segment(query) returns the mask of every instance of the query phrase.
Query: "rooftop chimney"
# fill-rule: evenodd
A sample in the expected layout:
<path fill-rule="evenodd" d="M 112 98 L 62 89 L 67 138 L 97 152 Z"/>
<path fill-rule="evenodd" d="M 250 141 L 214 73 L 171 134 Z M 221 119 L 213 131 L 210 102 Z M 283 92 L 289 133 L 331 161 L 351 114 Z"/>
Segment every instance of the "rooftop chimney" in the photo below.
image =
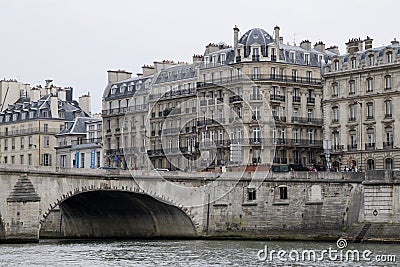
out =
<path fill-rule="evenodd" d="M 238 38 L 239 32 L 239 28 L 235 25 L 234 29 L 233 27 L 234 35 L 234 48 L 236 48 L 238 44 Z"/>
<path fill-rule="evenodd" d="M 123 70 L 118 70 L 116 71 L 110 70 L 107 71 L 108 75 L 108 82 L 109 84 L 112 83 L 124 80 L 131 78 L 131 74 L 133 73 Z"/>
<path fill-rule="evenodd" d="M 40 98 L 40 89 L 39 89 L 35 87 L 33 87 L 30 91 L 30 100 L 33 101 L 38 101 Z"/>
<path fill-rule="evenodd" d="M 195 64 L 201 62 L 202 62 L 203 58 L 203 55 L 198 55 L 194 54 L 193 57 L 193 64 Z"/>
<path fill-rule="evenodd" d="M 279 44 L 281 40 L 280 37 L 279 33 L 280 29 L 279 26 L 275 26 L 274 28 L 274 32 L 275 42 L 278 48 L 279 48 Z M 283 43 L 283 38 L 282 41 Z"/>
<path fill-rule="evenodd" d="M 373 47 L 373 39 L 371 39 L 368 35 L 367 37 L 364 41 L 365 45 L 365 50 L 369 49 Z"/>
<path fill-rule="evenodd" d="M 393 41 L 391 41 L 391 43 L 392 45 L 399 44 L 399 40 L 398 42 L 396 39 L 395 37 Z"/>
<path fill-rule="evenodd" d="M 58 97 L 56 96 L 51 95 L 50 98 L 50 109 L 52 117 L 53 118 L 59 118 L 59 114 L 58 101 Z"/>
<path fill-rule="evenodd" d="M 306 50 L 311 50 L 311 42 L 308 40 L 304 40 L 300 43 L 300 47 Z"/>
<path fill-rule="evenodd" d="M 79 97 L 79 105 L 82 110 L 86 113 L 90 115 L 91 115 L 91 97 L 88 91 L 88 94 L 83 95 Z"/>
<path fill-rule="evenodd" d="M 314 46 L 314 49 L 322 53 L 326 52 L 325 51 L 325 44 L 321 41 L 317 42 Z"/>
<path fill-rule="evenodd" d="M 330 47 L 326 49 L 326 50 L 335 54 L 338 55 L 340 54 L 339 50 L 337 46 L 330 46 Z"/>
<path fill-rule="evenodd" d="M 351 39 L 346 43 L 346 47 L 347 53 L 354 53 L 360 51 L 362 51 L 363 45 L 363 40 L 362 42 L 360 38 L 354 38 L 352 39 Z"/>
<path fill-rule="evenodd" d="M 150 65 L 146 65 L 146 64 L 142 66 L 142 70 L 143 76 L 149 76 L 154 74 L 155 72 L 155 70 L 154 66 Z"/>

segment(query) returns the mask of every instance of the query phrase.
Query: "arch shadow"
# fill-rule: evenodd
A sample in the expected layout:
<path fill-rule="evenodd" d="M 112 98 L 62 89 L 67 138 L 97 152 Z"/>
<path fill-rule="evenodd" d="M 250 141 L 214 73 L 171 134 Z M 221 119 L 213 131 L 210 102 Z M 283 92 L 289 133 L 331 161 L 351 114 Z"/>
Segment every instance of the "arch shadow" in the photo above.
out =
<path fill-rule="evenodd" d="M 191 219 L 186 213 L 176 206 L 162 202 L 149 195 L 141 193 L 115 190 L 92 190 L 94 191 L 79 192 L 60 201 L 57 206 L 59 207 L 59 222 L 51 224 L 46 223 L 46 218 L 42 223 L 42 227 L 45 223 L 59 229 L 53 229 L 61 235 L 53 237 L 74 238 L 191 238 L 196 236 L 196 232 L 195 227 Z"/>

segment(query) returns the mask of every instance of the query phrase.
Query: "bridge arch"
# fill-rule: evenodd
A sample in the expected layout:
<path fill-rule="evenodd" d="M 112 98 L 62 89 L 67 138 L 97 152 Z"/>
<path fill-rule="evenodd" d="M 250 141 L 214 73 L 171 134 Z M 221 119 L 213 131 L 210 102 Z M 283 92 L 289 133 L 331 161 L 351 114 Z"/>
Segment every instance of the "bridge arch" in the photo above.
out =
<path fill-rule="evenodd" d="M 192 220 L 188 214 L 182 209 L 166 201 L 161 201 L 147 194 L 136 191 L 132 191 L 113 189 L 97 189 L 99 190 L 76 191 L 73 193 L 65 195 L 59 200 L 57 200 L 44 215 L 41 224 L 43 226 L 52 209 L 59 207 L 60 221 L 53 225 L 60 234 L 59 237 L 74 238 L 149 238 L 156 237 L 173 238 L 177 237 L 182 238 L 196 236 L 196 230 Z"/>

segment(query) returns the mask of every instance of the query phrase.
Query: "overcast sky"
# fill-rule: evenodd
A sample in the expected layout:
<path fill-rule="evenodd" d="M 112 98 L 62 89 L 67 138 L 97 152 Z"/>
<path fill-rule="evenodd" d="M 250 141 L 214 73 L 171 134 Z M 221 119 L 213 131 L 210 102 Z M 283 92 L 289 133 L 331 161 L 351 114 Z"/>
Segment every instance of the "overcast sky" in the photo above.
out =
<path fill-rule="evenodd" d="M 107 69 L 124 69 L 136 73 L 140 72 L 142 65 L 165 59 L 190 62 L 193 54 L 203 54 L 205 45 L 211 42 L 216 43 L 222 41 L 232 46 L 233 38 L 233 26 L 238 25 L 241 34 L 252 28 L 258 27 L 264 29 L 272 35 L 274 26 L 279 25 L 285 42 L 300 44 L 302 40 L 307 39 L 314 43 L 322 40 L 327 46 L 338 45 L 341 53 L 344 53 L 344 45 L 350 38 L 359 37 L 363 39 L 368 35 L 374 39 L 374 47 L 389 43 L 395 37 L 400 40 L 399 21 L 400 1 L 383 0 L 379 1 L 340 0 L 332 1 L 313 0 L 291 1 L 287 0 L 273 1 L 224 1 L 208 0 L 190 1 L 108 0 L 0 0 L 0 28 L 1 38 L 0 61 L 0 78 L 15 79 L 32 85 L 43 84 L 45 79 L 53 79 L 55 84 L 61 86 L 73 86 L 75 98 L 89 91 L 92 96 L 92 108 L 94 112 L 101 112 L 101 97 L 107 82 Z"/>

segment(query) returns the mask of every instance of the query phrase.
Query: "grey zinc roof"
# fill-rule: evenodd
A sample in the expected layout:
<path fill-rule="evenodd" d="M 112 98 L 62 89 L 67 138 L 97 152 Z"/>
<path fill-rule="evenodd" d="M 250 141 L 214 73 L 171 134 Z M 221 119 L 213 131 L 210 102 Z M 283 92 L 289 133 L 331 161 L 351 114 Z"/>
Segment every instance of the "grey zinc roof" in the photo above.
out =
<path fill-rule="evenodd" d="M 197 65 L 195 64 L 185 64 L 181 65 L 176 65 L 162 70 L 158 75 L 155 81 L 155 84 L 181 80 L 197 77 L 197 70 L 196 72 Z"/>
<path fill-rule="evenodd" d="M 7 202 L 37 202 L 41 199 L 34 188 L 34 187 L 27 175 L 23 175 L 18 178 L 17 182 L 14 186 L 13 191 L 12 191 L 7 199 Z"/>
<path fill-rule="evenodd" d="M 238 42 L 246 46 L 251 46 L 252 44 L 257 43 L 261 45 L 268 45 L 268 44 L 273 42 L 274 41 L 271 35 L 269 34 L 264 30 L 260 28 L 254 28 L 250 30 L 249 30 L 244 34 L 241 37 Z"/>
<path fill-rule="evenodd" d="M 50 93 L 41 97 L 38 101 L 34 101 L 30 102 L 29 98 L 21 98 L 14 103 L 9 105 L 7 109 L 0 113 L 0 123 L 4 122 L 4 114 L 11 114 L 18 113 L 17 120 L 15 121 L 22 121 L 21 112 L 30 112 L 32 111 L 36 114 L 33 118 L 28 119 L 35 119 L 39 118 L 46 119 L 55 119 L 51 113 L 50 104 Z M 59 119 L 66 120 L 72 120 L 78 116 L 85 117 L 89 117 L 79 106 L 78 102 L 74 100 L 72 101 L 63 101 L 58 98 L 58 107 L 59 111 L 64 111 L 65 117 Z M 41 113 L 42 109 L 47 109 L 48 113 L 48 117 L 43 117 Z"/>
<path fill-rule="evenodd" d="M 85 134 L 86 132 L 86 123 L 89 122 L 100 122 L 101 120 L 102 119 L 87 117 L 77 117 L 74 122 L 70 124 L 62 131 L 57 134 L 57 135 L 74 134 Z"/>
<path fill-rule="evenodd" d="M 108 84 L 104 91 L 103 96 L 103 98 L 107 99 L 128 97 L 134 95 L 136 91 L 140 90 L 144 86 L 147 81 L 152 79 L 154 76 L 152 75 L 150 76 L 139 76 L 120 81 L 114 83 Z M 130 90 L 127 90 L 129 85 L 131 85 L 134 87 Z M 121 87 L 125 87 L 121 93 Z M 114 93 L 114 90 L 111 89 L 116 89 Z"/>

